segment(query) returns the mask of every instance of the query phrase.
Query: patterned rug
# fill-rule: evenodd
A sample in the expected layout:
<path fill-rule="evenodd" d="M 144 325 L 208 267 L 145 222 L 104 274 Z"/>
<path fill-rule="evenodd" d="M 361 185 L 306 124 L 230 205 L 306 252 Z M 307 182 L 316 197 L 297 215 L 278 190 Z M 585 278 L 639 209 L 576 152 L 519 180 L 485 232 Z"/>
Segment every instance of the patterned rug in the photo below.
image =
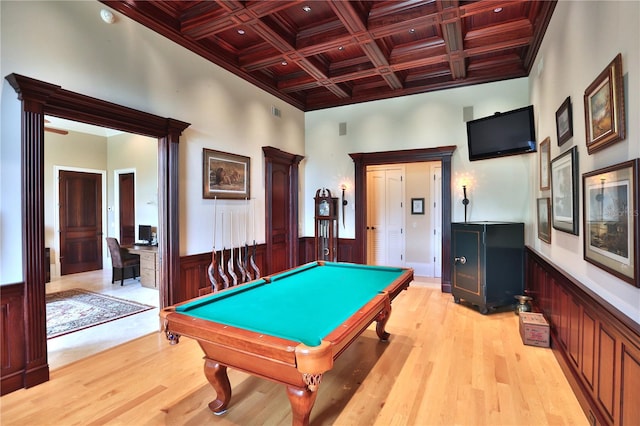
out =
<path fill-rule="evenodd" d="M 47 337 L 49 339 L 135 314 L 152 309 L 155 307 L 123 299 L 79 289 L 72 289 L 46 295 L 46 315 Z"/>

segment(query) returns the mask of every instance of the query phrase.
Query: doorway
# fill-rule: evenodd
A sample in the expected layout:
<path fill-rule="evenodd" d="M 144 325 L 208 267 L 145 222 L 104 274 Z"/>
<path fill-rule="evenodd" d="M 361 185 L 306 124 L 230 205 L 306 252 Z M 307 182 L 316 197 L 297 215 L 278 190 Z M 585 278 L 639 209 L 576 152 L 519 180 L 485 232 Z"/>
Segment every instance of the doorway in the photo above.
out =
<path fill-rule="evenodd" d="M 442 195 L 441 216 L 442 220 L 441 269 L 441 291 L 451 293 L 451 266 L 450 262 L 451 248 L 451 158 L 457 146 L 444 146 L 433 148 L 367 153 L 349 153 L 354 162 L 355 170 L 355 230 L 354 263 L 366 263 L 367 236 L 366 232 L 367 215 L 366 208 L 367 202 L 366 198 L 367 192 L 366 171 L 368 166 L 392 164 L 400 164 L 435 161 L 440 163 L 441 169 L 441 185 Z"/>
<path fill-rule="evenodd" d="M 21 324 L 9 324 L 10 328 L 23 337 L 24 345 L 13 350 L 21 352 L 26 366 L 21 372 L 19 387 L 33 386 L 49 380 L 49 367 L 47 363 L 47 354 L 45 308 L 45 262 L 43 190 L 44 156 L 44 140 L 45 114 L 72 120 L 78 120 L 90 124 L 117 128 L 124 131 L 158 139 L 158 189 L 159 242 L 163 255 L 160 264 L 160 306 L 164 307 L 176 302 L 180 296 L 178 203 L 179 192 L 178 177 L 179 151 L 178 146 L 180 135 L 191 124 L 174 119 L 158 116 L 66 90 L 60 86 L 16 74 L 4 77 L 18 95 L 21 113 L 20 134 L 20 143 L 23 154 L 21 168 L 21 186 L 24 190 L 21 201 L 21 210 L 26 213 L 22 221 L 23 233 L 23 255 L 22 259 L 24 286 L 23 304 L 25 311 Z"/>

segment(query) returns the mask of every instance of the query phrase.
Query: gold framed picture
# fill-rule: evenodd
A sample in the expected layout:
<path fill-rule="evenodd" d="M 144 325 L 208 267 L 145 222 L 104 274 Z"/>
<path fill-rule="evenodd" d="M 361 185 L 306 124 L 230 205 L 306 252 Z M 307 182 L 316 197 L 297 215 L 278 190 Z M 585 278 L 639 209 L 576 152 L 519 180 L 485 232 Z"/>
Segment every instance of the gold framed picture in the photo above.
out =
<path fill-rule="evenodd" d="M 589 155 L 625 138 L 625 106 L 621 54 L 618 54 L 615 58 L 586 90 L 584 96 L 584 102 L 586 133 L 586 143 Z"/>
<path fill-rule="evenodd" d="M 203 148 L 203 199 L 250 199 L 250 158 L 244 156 Z"/>

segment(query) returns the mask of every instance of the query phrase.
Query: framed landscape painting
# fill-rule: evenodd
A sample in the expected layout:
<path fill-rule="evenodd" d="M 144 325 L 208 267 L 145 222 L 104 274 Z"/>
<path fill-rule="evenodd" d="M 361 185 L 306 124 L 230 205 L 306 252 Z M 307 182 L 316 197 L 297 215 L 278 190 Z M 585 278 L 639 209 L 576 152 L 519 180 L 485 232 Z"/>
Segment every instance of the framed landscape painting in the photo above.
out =
<path fill-rule="evenodd" d="M 540 171 L 540 190 L 548 190 L 550 187 L 550 138 L 546 137 L 540 144 L 539 173 Z"/>
<path fill-rule="evenodd" d="M 218 198 L 222 199 L 250 199 L 250 158 L 243 156 L 203 148 L 203 199 L 210 199 Z"/>
<path fill-rule="evenodd" d="M 552 160 L 551 166 L 552 186 L 552 222 L 555 229 L 572 234 L 578 235 L 578 186 L 579 184 L 577 147 L 574 147 Z"/>
<path fill-rule="evenodd" d="M 559 146 L 563 145 L 566 142 L 573 136 L 573 127 L 572 108 L 571 104 L 570 97 L 567 97 L 560 107 L 556 112 L 556 125 L 558 145 Z"/>
<path fill-rule="evenodd" d="M 612 166 L 583 174 L 584 226 L 584 259 L 635 286 L 640 288 L 640 281 L 638 277 L 639 260 L 638 209 L 638 178 L 639 158 Z"/>
<path fill-rule="evenodd" d="M 537 198 L 537 216 L 538 238 L 547 243 L 551 243 L 551 213 L 550 198 Z"/>
<path fill-rule="evenodd" d="M 586 133 L 586 143 L 589 155 L 595 152 L 623 139 L 625 135 L 625 106 L 621 54 L 618 54 L 614 60 L 608 65 L 585 91 L 584 96 L 584 102 Z"/>

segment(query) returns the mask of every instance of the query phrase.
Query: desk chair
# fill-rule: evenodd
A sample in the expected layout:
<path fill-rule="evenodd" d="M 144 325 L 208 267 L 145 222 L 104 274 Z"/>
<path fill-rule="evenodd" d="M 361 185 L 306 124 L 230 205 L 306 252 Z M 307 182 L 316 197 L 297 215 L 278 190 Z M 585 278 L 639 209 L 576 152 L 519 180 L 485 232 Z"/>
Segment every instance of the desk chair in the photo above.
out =
<path fill-rule="evenodd" d="M 125 277 L 125 272 L 126 268 L 132 268 L 133 278 L 140 277 L 140 259 L 139 255 L 130 253 L 125 249 L 121 248 L 117 239 L 109 237 L 106 239 L 111 256 L 112 266 L 112 285 L 115 281 L 115 272 L 117 268 L 120 272 L 121 287 Z"/>

